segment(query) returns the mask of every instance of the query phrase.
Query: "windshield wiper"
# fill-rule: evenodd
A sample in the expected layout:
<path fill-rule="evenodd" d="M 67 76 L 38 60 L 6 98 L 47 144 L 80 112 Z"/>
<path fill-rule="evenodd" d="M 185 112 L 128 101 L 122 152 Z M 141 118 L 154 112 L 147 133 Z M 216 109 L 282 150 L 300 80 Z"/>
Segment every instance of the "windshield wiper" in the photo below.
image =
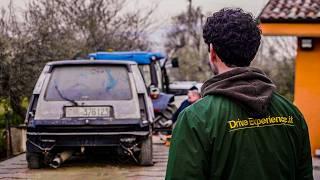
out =
<path fill-rule="evenodd" d="M 59 89 L 57 85 L 55 83 L 55 86 L 54 86 L 58 93 L 61 98 L 67 101 L 72 103 L 74 106 L 78 106 L 78 103 L 74 100 L 68 98 L 64 96 L 60 90 Z"/>

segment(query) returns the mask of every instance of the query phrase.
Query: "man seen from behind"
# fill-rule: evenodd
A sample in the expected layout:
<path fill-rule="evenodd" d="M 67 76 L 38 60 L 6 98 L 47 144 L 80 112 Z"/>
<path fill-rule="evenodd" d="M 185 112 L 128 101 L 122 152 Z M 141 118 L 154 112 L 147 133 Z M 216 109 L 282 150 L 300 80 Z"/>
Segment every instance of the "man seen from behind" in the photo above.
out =
<path fill-rule="evenodd" d="M 201 90 L 203 98 L 190 106 L 180 113 L 173 135 L 170 150 L 166 176 L 167 180 L 179 179 L 184 180 L 194 179 L 200 180 L 296 180 L 313 179 L 312 170 L 312 162 L 307 124 L 298 109 L 290 102 L 276 92 L 276 87 L 272 82 L 261 70 L 249 67 L 260 45 L 261 32 L 255 19 L 249 14 L 240 9 L 223 9 L 207 18 L 203 31 L 204 40 L 208 47 L 211 68 L 215 76 L 205 82 Z"/>

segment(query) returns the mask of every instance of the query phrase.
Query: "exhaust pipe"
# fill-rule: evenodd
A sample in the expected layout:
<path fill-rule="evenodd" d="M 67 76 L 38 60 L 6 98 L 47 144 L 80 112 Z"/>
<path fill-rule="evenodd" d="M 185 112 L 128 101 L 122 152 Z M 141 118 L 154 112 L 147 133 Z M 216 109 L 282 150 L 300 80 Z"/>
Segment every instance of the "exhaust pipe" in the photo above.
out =
<path fill-rule="evenodd" d="M 73 152 L 74 151 L 63 151 L 63 152 L 56 155 L 56 156 L 49 165 L 54 168 L 56 168 L 60 167 L 61 164 L 72 156 Z"/>

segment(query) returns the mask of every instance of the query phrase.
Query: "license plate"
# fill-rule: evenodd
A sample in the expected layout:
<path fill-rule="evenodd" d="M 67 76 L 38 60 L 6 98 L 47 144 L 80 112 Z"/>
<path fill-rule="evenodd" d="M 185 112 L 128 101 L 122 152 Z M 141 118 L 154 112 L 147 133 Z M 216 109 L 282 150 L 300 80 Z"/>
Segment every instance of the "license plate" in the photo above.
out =
<path fill-rule="evenodd" d="M 66 117 L 110 117 L 111 115 L 111 108 L 109 107 L 66 107 L 65 111 Z"/>

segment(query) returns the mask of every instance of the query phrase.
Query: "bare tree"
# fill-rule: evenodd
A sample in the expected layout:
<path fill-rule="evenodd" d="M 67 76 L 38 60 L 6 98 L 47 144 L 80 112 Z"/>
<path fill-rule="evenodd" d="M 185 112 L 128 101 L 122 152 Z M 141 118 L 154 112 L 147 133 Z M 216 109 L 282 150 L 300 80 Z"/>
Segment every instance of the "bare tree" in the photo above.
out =
<path fill-rule="evenodd" d="M 277 91 L 291 100 L 293 100 L 294 86 L 295 61 L 297 45 L 297 37 L 283 37 L 279 36 L 277 37 L 263 37 L 262 39 L 260 48 L 254 61 L 253 62 L 253 66 L 259 67 L 265 71 L 267 75 L 269 75 L 276 85 L 277 87 Z"/>
<path fill-rule="evenodd" d="M 25 109 L 21 104 L 22 100 L 31 95 L 31 91 L 44 64 L 49 61 L 67 59 L 72 59 L 79 56 L 84 57 L 89 53 L 99 50 L 148 50 L 151 44 L 147 37 L 151 25 L 150 16 L 153 12 L 155 8 L 145 9 L 137 9 L 129 12 L 125 7 L 127 2 L 126 0 L 33 0 L 27 4 L 27 9 L 21 13 L 21 17 L 17 17 L 17 12 L 10 3 L 9 10 L 1 9 L 0 24 L 0 49 L 5 48 L 0 53 L 0 64 L 1 68 L 0 81 L 1 85 L 0 90 L 2 99 L 7 99 L 12 110 L 22 118 L 24 117 Z"/>
<path fill-rule="evenodd" d="M 210 74 L 209 67 L 207 61 L 207 49 L 204 44 L 202 38 L 202 29 L 204 16 L 202 12 L 201 8 L 192 6 L 192 0 L 188 0 L 189 4 L 186 11 L 172 18 L 173 25 L 169 31 L 166 36 L 166 42 L 165 46 L 167 52 L 172 52 L 173 56 L 178 56 L 180 60 L 181 64 L 178 72 L 173 74 L 177 80 L 194 80 L 203 81 L 208 78 Z"/>

